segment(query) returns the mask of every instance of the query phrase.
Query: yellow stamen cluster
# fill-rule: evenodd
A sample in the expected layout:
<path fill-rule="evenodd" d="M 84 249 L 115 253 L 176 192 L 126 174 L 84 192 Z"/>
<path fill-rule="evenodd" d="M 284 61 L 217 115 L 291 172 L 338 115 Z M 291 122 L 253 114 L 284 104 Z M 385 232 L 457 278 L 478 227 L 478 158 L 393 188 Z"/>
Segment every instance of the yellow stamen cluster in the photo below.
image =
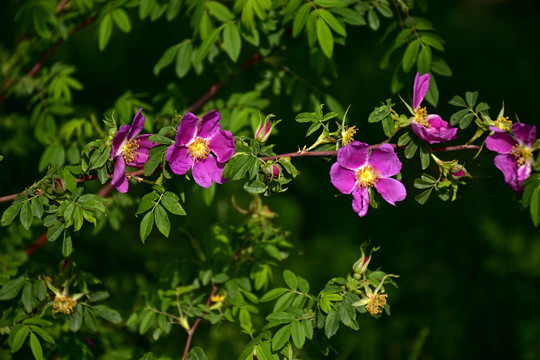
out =
<path fill-rule="evenodd" d="M 215 303 L 219 303 L 224 301 L 225 297 L 226 296 L 222 295 L 216 294 L 218 295 L 215 295 L 211 297 L 211 301 Z"/>
<path fill-rule="evenodd" d="M 510 121 L 508 117 L 500 116 L 499 116 L 495 122 L 495 126 L 501 130 L 509 132 L 511 129 L 512 121 Z"/>
<path fill-rule="evenodd" d="M 132 162 L 137 158 L 139 146 L 139 141 L 141 140 L 135 139 L 129 139 L 122 147 L 122 154 L 126 163 L 128 163 Z"/>
<path fill-rule="evenodd" d="M 194 141 L 189 145 L 188 146 L 188 152 L 191 157 L 194 161 L 203 160 L 207 158 L 210 152 L 209 143 L 209 141 L 200 137 L 197 137 L 195 141 Z"/>
<path fill-rule="evenodd" d="M 431 126 L 428 122 L 427 118 L 428 114 L 426 108 L 427 107 L 419 107 L 415 112 L 415 122 L 420 125 L 427 129 L 429 129 Z"/>
<path fill-rule="evenodd" d="M 370 296 L 370 300 L 366 306 L 366 310 L 373 316 L 378 314 L 381 313 L 385 306 L 387 302 L 386 303 L 387 294 L 374 294 Z"/>
<path fill-rule="evenodd" d="M 70 314 L 74 311 L 73 310 L 77 303 L 77 301 L 71 298 L 63 296 L 59 295 L 61 296 L 56 296 L 53 303 L 53 312 L 56 313 Z"/>
<path fill-rule="evenodd" d="M 532 157 L 532 151 L 527 148 L 517 144 L 515 145 L 514 145 L 510 153 L 516 158 L 518 166 L 522 165 L 526 162 L 528 158 Z"/>
<path fill-rule="evenodd" d="M 380 171 L 374 169 L 369 163 L 356 172 L 357 186 L 362 188 L 371 187 L 377 182 L 380 177 Z"/>
<path fill-rule="evenodd" d="M 345 146 L 354 141 L 354 134 L 355 134 L 357 130 L 356 126 L 354 126 L 347 128 L 347 129 L 343 135 L 342 142 L 343 146 Z"/>

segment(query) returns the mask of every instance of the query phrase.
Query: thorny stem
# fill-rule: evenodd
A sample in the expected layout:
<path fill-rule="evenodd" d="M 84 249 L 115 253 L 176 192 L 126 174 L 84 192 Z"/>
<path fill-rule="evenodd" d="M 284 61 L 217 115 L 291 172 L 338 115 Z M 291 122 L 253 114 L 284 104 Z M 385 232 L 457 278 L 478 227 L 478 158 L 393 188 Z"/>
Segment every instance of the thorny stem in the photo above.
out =
<path fill-rule="evenodd" d="M 285 157 L 293 158 L 298 157 L 321 157 L 336 156 L 338 151 L 313 151 L 299 150 L 301 151 L 275 155 L 267 157 L 258 158 L 262 161 L 276 160 Z M 465 144 L 461 145 L 451 146 L 445 147 L 431 148 L 431 152 L 442 152 L 462 150 L 479 150 L 480 146 L 476 145 Z M 85 175 L 77 179 L 78 183 L 89 181 L 97 180 L 99 179 L 97 175 Z M 13 201 L 19 193 L 8 195 L 0 197 L 0 203 L 9 202 Z M 126 173 L 126 177 L 139 177 L 143 175 L 144 171 L 142 169 Z M 114 189 L 111 185 L 107 185 L 100 191 L 106 191 L 105 196 L 109 194 Z M 385 143 L 380 143 L 382 144 L 371 145 L 369 149 L 376 149 Z M 404 146 L 399 146 L 396 144 L 389 144 L 398 150 L 406 147 Z M 109 174 L 107 178 L 112 178 L 113 174 Z"/>
<path fill-rule="evenodd" d="M 189 332 L 186 342 L 182 358 L 182 360 L 186 359 L 187 356 L 189 351 L 194 334 L 198 326 L 202 320 L 202 317 L 198 317 L 195 321 Z M 216 294 L 219 289 L 219 285 L 214 285 L 210 294 L 206 302 L 206 306 L 210 306 L 212 297 Z"/>

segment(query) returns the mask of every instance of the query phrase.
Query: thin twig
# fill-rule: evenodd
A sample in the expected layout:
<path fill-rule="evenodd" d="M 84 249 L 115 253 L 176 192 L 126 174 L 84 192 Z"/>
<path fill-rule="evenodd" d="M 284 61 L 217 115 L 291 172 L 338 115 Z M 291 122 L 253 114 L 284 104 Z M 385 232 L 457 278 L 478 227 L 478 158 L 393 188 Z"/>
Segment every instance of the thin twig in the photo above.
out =
<path fill-rule="evenodd" d="M 194 334 L 197 328 L 202 320 L 202 317 L 198 317 L 195 321 L 193 325 L 190 329 L 184 350 L 182 358 L 182 360 L 186 359 L 187 356 L 189 351 Z M 206 306 L 209 306 L 212 300 L 212 296 L 213 298 L 219 289 L 219 286 L 215 284 L 206 302 Z"/>

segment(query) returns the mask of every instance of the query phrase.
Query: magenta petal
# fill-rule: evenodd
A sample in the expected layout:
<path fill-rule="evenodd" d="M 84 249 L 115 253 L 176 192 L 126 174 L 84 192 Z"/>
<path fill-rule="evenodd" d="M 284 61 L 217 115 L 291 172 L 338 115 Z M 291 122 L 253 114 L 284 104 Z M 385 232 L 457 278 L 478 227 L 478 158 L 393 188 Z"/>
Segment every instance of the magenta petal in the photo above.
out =
<path fill-rule="evenodd" d="M 209 142 L 209 146 L 211 150 L 216 156 L 218 162 L 225 162 L 229 160 L 233 156 L 235 152 L 235 141 L 231 131 L 219 130 L 213 137 Z"/>
<path fill-rule="evenodd" d="M 487 137 L 485 142 L 486 146 L 489 150 L 498 152 L 500 154 L 509 154 L 514 146 L 517 145 L 517 141 L 508 133 L 504 131 L 500 130 L 495 130 L 493 134 L 492 134 Z"/>
<path fill-rule="evenodd" d="M 525 180 L 531 175 L 532 171 L 532 167 L 530 163 L 526 161 L 526 163 L 518 167 L 516 176 L 517 184 L 519 189 L 518 191 L 522 189 L 521 184 L 524 180 Z"/>
<path fill-rule="evenodd" d="M 124 125 L 120 127 L 112 141 L 111 158 L 111 160 L 121 154 L 122 150 L 122 145 L 124 141 L 128 139 L 128 133 L 130 129 L 129 125 L 127 124 Z"/>
<path fill-rule="evenodd" d="M 432 126 L 429 128 L 425 128 L 414 121 L 411 124 L 411 128 L 416 135 L 423 140 L 431 144 L 435 143 L 439 143 L 447 141 L 457 139 L 457 128 L 452 126 L 447 122 L 443 120 L 440 116 L 436 114 L 432 114 L 427 117 L 427 121 Z"/>
<path fill-rule="evenodd" d="M 167 149 L 166 158 L 165 158 L 174 174 L 182 175 L 186 173 L 192 166 L 193 162 L 190 156 L 187 151 L 187 147 L 172 145 Z"/>
<path fill-rule="evenodd" d="M 120 192 L 125 194 L 128 190 L 129 184 L 125 174 L 126 165 L 123 156 L 119 156 L 116 161 L 115 164 L 112 181 L 111 180 L 111 185 L 115 187 Z"/>
<path fill-rule="evenodd" d="M 529 149 L 533 146 L 536 139 L 536 126 L 529 125 L 521 123 L 513 123 L 512 126 L 512 131 L 516 137 L 522 144 L 526 145 Z"/>
<path fill-rule="evenodd" d="M 361 217 L 366 216 L 369 206 L 369 192 L 367 188 L 358 188 L 352 192 L 353 197 L 352 206 L 354 211 Z"/>
<path fill-rule="evenodd" d="M 220 130 L 220 126 L 219 122 L 220 118 L 220 113 L 217 111 L 212 111 L 202 117 L 200 126 L 197 136 L 207 139 L 211 138 L 216 135 L 216 133 Z"/>
<path fill-rule="evenodd" d="M 193 164 L 192 170 L 192 174 L 195 181 L 198 184 L 203 187 L 208 188 L 212 185 L 212 181 L 219 183 L 224 183 L 226 179 L 225 180 L 222 176 L 224 164 L 218 163 L 212 154 L 205 159 L 197 162 Z"/>
<path fill-rule="evenodd" d="M 130 129 L 128 136 L 129 140 L 133 138 L 143 129 L 145 121 L 145 117 L 142 114 L 142 112 L 143 108 L 140 108 L 135 116 Z"/>
<path fill-rule="evenodd" d="M 127 166 L 133 167 L 141 169 L 143 168 L 145 163 L 148 161 L 149 153 L 150 149 L 157 144 L 147 140 L 152 135 L 148 134 L 137 137 L 139 147 L 137 151 L 137 158 L 132 162 L 128 162 Z"/>
<path fill-rule="evenodd" d="M 344 168 L 337 162 L 332 165 L 330 172 L 331 182 L 341 193 L 346 194 L 350 194 L 356 187 L 356 179 L 355 172 Z"/>
<path fill-rule="evenodd" d="M 430 77 L 429 73 L 420 76 L 418 72 L 417 73 L 415 79 L 413 93 L 413 109 L 416 110 L 423 100 L 429 88 Z"/>
<path fill-rule="evenodd" d="M 384 144 L 376 149 L 370 154 L 368 162 L 375 169 L 379 171 L 381 176 L 386 177 L 392 176 L 397 174 L 401 171 L 402 164 L 399 159 L 393 148 L 391 144 Z"/>
<path fill-rule="evenodd" d="M 374 184 L 375 188 L 382 196 L 388 203 L 395 206 L 395 202 L 404 200 L 406 196 L 406 190 L 403 184 L 399 181 L 395 179 L 391 178 L 381 178 Z"/>
<path fill-rule="evenodd" d="M 510 183 L 514 177 L 516 179 L 517 169 L 517 162 L 514 156 L 507 154 L 496 155 L 494 162 L 495 166 L 503 173 L 506 183 Z"/>
<path fill-rule="evenodd" d="M 338 150 L 337 159 L 338 163 L 343 167 L 350 170 L 355 170 L 363 166 L 367 163 L 368 159 L 369 149 L 369 145 L 365 143 L 357 141 L 354 141 L 347 145 L 348 146 L 343 147 Z"/>
<path fill-rule="evenodd" d="M 176 135 L 175 141 L 177 146 L 185 146 L 189 144 L 194 138 L 197 133 L 199 123 L 199 119 L 195 115 L 191 113 L 186 113 L 182 119 L 178 127 L 178 131 Z"/>

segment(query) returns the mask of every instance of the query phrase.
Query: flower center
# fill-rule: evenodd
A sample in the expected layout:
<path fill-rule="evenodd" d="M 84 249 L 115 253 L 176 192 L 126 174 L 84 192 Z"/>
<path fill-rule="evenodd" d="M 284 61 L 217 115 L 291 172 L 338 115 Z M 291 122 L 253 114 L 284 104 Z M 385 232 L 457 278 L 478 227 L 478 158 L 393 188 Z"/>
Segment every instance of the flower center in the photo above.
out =
<path fill-rule="evenodd" d="M 495 122 L 495 126 L 501 130 L 509 132 L 511 129 L 512 122 L 510 121 L 508 117 L 500 116 L 499 116 Z"/>
<path fill-rule="evenodd" d="M 354 139 L 354 134 L 355 134 L 357 130 L 356 126 L 352 126 L 352 127 L 347 128 L 343 136 L 342 142 L 343 146 L 345 146 L 352 142 Z"/>
<path fill-rule="evenodd" d="M 356 171 L 357 186 L 362 188 L 371 187 L 377 182 L 380 177 L 380 171 L 375 169 L 369 164 L 368 164 Z"/>
<path fill-rule="evenodd" d="M 139 140 L 137 139 L 129 139 L 122 147 L 122 154 L 126 163 L 128 163 L 132 162 L 137 158 L 139 146 Z"/>
<path fill-rule="evenodd" d="M 202 160 L 206 159 L 210 152 L 209 143 L 209 141 L 200 137 L 197 137 L 195 141 L 194 141 L 189 145 L 188 146 L 188 152 L 191 157 L 194 161 Z"/>
<path fill-rule="evenodd" d="M 370 296 L 370 300 L 366 306 L 366 310 L 373 316 L 382 312 L 383 309 L 387 302 L 386 303 L 387 294 L 374 294 Z"/>
<path fill-rule="evenodd" d="M 71 298 L 63 296 L 56 296 L 53 303 L 53 312 L 56 313 L 70 314 L 72 313 L 74 308 L 77 303 L 77 301 Z"/>
<path fill-rule="evenodd" d="M 527 148 L 517 144 L 515 145 L 514 145 L 510 153 L 516 158 L 518 166 L 522 165 L 526 162 L 529 157 L 532 157 L 532 151 Z"/>
<path fill-rule="evenodd" d="M 432 126 L 428 123 L 427 118 L 428 114 L 426 108 L 427 107 L 419 107 L 415 112 L 415 119 L 416 123 L 422 126 L 427 129 L 428 129 Z"/>

